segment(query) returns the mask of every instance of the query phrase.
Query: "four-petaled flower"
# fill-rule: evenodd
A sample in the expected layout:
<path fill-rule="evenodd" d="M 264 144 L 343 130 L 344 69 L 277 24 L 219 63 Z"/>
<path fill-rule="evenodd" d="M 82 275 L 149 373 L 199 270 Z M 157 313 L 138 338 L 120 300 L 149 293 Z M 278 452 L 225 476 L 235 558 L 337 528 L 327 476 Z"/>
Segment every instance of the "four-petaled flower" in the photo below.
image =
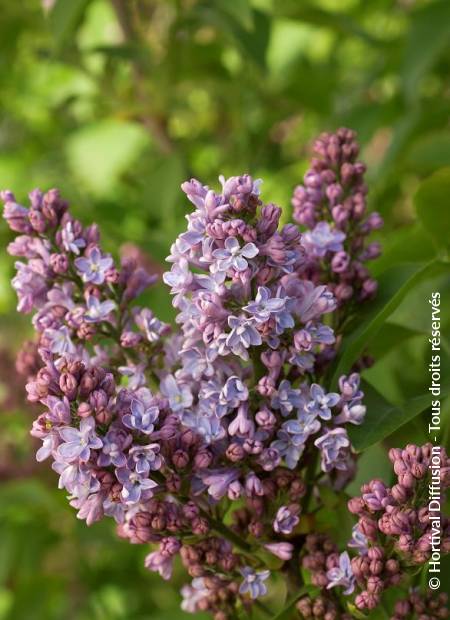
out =
<path fill-rule="evenodd" d="M 257 247 L 252 243 L 247 243 L 241 248 L 238 240 L 234 237 L 228 237 L 225 241 L 223 249 L 215 249 L 212 254 L 216 261 L 213 265 L 215 271 L 226 272 L 230 269 L 234 269 L 239 272 L 246 270 L 248 266 L 248 261 L 245 259 L 251 259 L 258 255 L 259 251 Z"/>
<path fill-rule="evenodd" d="M 355 578 L 352 571 L 350 558 L 347 552 L 342 552 L 339 557 L 339 566 L 330 569 L 327 573 L 327 578 L 329 581 L 326 588 L 329 589 L 338 586 L 345 588 L 343 594 L 348 595 L 354 591 L 355 583 Z"/>
<path fill-rule="evenodd" d="M 251 346 L 258 346 L 262 344 L 262 339 L 260 334 L 255 327 L 253 321 L 244 317 L 229 316 L 228 321 L 231 331 L 227 336 L 225 342 L 227 347 L 236 355 L 240 356 L 242 359 L 247 360 L 249 356 L 247 350 Z"/>
<path fill-rule="evenodd" d="M 156 443 L 151 443 L 151 444 L 140 446 L 135 446 L 129 450 L 129 455 L 130 467 L 134 466 L 135 471 L 140 474 L 147 474 L 152 470 L 158 470 L 162 467 L 163 460 L 160 454 L 160 445 Z"/>
<path fill-rule="evenodd" d="M 157 406 L 153 404 L 145 404 L 142 400 L 136 399 L 132 399 L 130 407 L 130 413 L 125 414 L 122 420 L 124 425 L 133 430 L 139 431 L 145 434 L 151 434 L 154 429 L 154 424 L 159 415 L 159 410 Z"/>
<path fill-rule="evenodd" d="M 331 417 L 331 408 L 337 405 L 340 399 L 340 395 L 332 392 L 326 394 L 322 387 L 315 383 L 311 385 L 310 391 L 311 401 L 309 401 L 306 407 L 309 412 L 312 413 L 325 420 L 329 420 Z"/>
<path fill-rule="evenodd" d="M 57 450 L 58 457 L 67 462 L 78 460 L 82 462 L 87 462 L 90 457 L 90 453 L 91 449 L 98 449 L 102 448 L 103 444 L 102 440 L 95 434 L 95 421 L 93 417 L 89 417 L 81 420 L 79 429 L 69 426 L 58 429 L 63 442 L 59 446 Z"/>
<path fill-rule="evenodd" d="M 107 319 L 110 314 L 116 307 L 115 302 L 111 300 L 107 300 L 102 302 L 94 295 L 90 295 L 87 300 L 86 304 L 87 308 L 87 312 L 85 313 L 84 318 L 87 323 L 94 323 L 104 321 Z"/>
<path fill-rule="evenodd" d="M 116 469 L 116 475 L 119 482 L 123 485 L 121 493 L 123 500 L 127 503 L 135 503 L 139 502 L 143 493 L 147 492 L 148 497 L 152 497 L 152 489 L 158 486 L 156 482 L 145 476 L 140 474 L 136 471 L 131 470 L 126 467 Z"/>
<path fill-rule="evenodd" d="M 61 238 L 63 247 L 67 252 L 71 252 L 77 255 L 80 253 L 80 249 L 84 248 L 86 245 L 86 241 L 81 237 L 77 237 L 73 229 L 73 224 L 70 220 L 64 227 L 61 232 Z"/>
<path fill-rule="evenodd" d="M 103 256 L 98 248 L 94 247 L 83 257 L 75 259 L 74 263 L 80 276 L 84 282 L 88 282 L 93 284 L 100 285 L 105 281 L 106 273 L 113 267 L 113 259 L 109 256 Z"/>
<path fill-rule="evenodd" d="M 248 565 L 239 569 L 240 573 L 244 578 L 239 588 L 239 593 L 244 594 L 248 593 L 252 599 L 255 599 L 266 594 L 267 592 L 267 588 L 264 582 L 270 577 L 270 570 L 256 571 Z"/>

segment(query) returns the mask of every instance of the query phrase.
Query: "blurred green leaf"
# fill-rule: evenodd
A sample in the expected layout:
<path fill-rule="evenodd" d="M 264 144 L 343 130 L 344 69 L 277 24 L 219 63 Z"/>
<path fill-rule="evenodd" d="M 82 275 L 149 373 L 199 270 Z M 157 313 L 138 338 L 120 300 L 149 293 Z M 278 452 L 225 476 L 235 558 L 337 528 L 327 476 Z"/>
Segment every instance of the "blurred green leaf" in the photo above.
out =
<path fill-rule="evenodd" d="M 421 183 L 414 197 L 414 202 L 417 213 L 424 227 L 430 234 L 439 246 L 444 248 L 448 248 L 450 241 L 450 226 L 449 207 L 450 185 L 450 166 L 437 171 L 430 177 Z"/>
<path fill-rule="evenodd" d="M 292 18 L 302 22 L 310 23 L 316 26 L 329 28 L 342 34 L 356 36 L 373 45 L 378 45 L 380 41 L 359 25 L 347 12 L 327 11 L 319 7 L 313 2 L 299 2 L 296 0 L 278 0 L 275 4 L 275 15 Z"/>
<path fill-rule="evenodd" d="M 247 30 L 252 30 L 254 27 L 254 20 L 253 11 L 249 0 L 234 0 L 231 2 L 228 0 L 215 0 L 215 4 L 223 11 L 228 13 L 243 27 Z"/>
<path fill-rule="evenodd" d="M 348 432 L 352 444 L 357 451 L 361 451 L 381 441 L 402 426 L 406 424 L 430 406 L 434 397 L 429 392 L 411 399 L 402 405 L 396 406 L 386 400 L 375 388 L 364 380 L 361 385 L 365 395 L 364 402 L 367 408 L 366 415 L 363 424 L 358 426 L 352 425 Z M 442 386 L 441 395 L 446 396 L 450 390 L 450 383 Z"/>
<path fill-rule="evenodd" d="M 444 166 L 450 166 L 450 133 L 441 131 L 427 134 L 414 142 L 414 143 L 407 153 L 405 158 L 407 166 L 422 173 L 430 173 Z"/>
<path fill-rule="evenodd" d="M 51 28 L 55 38 L 58 47 L 60 48 L 71 42 L 71 38 L 82 20 L 85 12 L 91 0 L 56 0 L 49 14 Z"/>
<path fill-rule="evenodd" d="M 434 261 L 425 265 L 421 264 L 403 264 L 395 266 L 385 272 L 380 276 L 378 293 L 375 301 L 371 303 L 365 313 L 361 314 L 358 319 L 358 324 L 344 340 L 341 349 L 337 365 L 332 378 L 332 384 L 336 386 L 340 376 L 348 372 L 352 365 L 378 332 L 385 322 L 409 292 L 419 283 L 423 280 L 449 271 L 449 265 L 438 261 Z"/>
<path fill-rule="evenodd" d="M 420 7 L 413 13 L 411 26 L 405 51 L 402 74 L 404 91 L 409 99 L 418 98 L 420 80 L 433 65 L 439 56 L 450 42 L 450 3 L 446 0 L 437 0 Z"/>
<path fill-rule="evenodd" d="M 74 175 L 90 190 L 96 194 L 105 196 L 114 194 L 119 176 L 130 168 L 144 148 L 148 143 L 148 135 L 143 127 L 135 123 L 118 121 L 114 119 L 106 119 L 81 128 L 71 134 L 67 139 L 65 147 L 69 164 Z"/>

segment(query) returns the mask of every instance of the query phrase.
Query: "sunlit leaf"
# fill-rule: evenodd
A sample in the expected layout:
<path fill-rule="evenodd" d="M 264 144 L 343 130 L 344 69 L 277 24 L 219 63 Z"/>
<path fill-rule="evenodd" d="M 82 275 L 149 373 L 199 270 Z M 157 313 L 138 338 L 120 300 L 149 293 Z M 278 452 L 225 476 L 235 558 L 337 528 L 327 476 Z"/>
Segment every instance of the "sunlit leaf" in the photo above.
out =
<path fill-rule="evenodd" d="M 444 273 L 449 270 L 449 264 L 434 261 L 425 265 L 421 264 L 403 264 L 395 266 L 383 273 L 379 279 L 379 289 L 375 301 L 370 303 L 366 311 L 361 313 L 357 324 L 348 336 L 344 339 L 332 381 L 333 385 L 337 385 L 337 381 L 341 375 L 347 373 L 381 327 L 415 285 L 427 278 Z"/>
<path fill-rule="evenodd" d="M 399 428 L 413 419 L 430 406 L 434 397 L 430 392 L 413 398 L 400 405 L 395 405 L 389 402 L 373 387 L 368 382 L 362 382 L 362 389 L 365 395 L 364 402 L 367 408 L 366 416 L 363 424 L 358 426 L 352 425 L 348 431 L 352 444 L 357 451 L 363 450 L 387 437 Z M 442 397 L 450 392 L 450 384 L 442 386 L 441 393 Z"/>
<path fill-rule="evenodd" d="M 84 183 L 88 189 L 99 195 L 109 195 L 115 192 L 115 185 L 120 175 L 130 168 L 149 141 L 148 136 L 143 127 L 137 124 L 109 119 L 80 128 L 68 137 L 65 148 L 72 173 Z"/>

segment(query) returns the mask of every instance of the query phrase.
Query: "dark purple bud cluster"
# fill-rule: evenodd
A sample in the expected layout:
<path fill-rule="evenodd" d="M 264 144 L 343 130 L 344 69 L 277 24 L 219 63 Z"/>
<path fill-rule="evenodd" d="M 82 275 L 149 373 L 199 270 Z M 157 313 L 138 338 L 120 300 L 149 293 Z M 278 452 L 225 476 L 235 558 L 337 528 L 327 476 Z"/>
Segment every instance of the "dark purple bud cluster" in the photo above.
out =
<path fill-rule="evenodd" d="M 370 275 L 364 263 L 380 256 L 380 247 L 378 243 L 367 243 L 367 237 L 372 231 L 381 227 L 383 222 L 378 213 L 367 215 L 366 208 L 367 187 L 364 181 L 365 165 L 357 159 L 359 149 L 355 133 L 349 129 L 341 128 L 335 134 L 323 133 L 314 144 L 314 151 L 318 157 L 313 159 L 311 168 L 305 174 L 303 184 L 297 186 L 293 195 L 294 219 L 307 230 L 303 236 L 303 243 L 308 261 L 306 268 L 312 279 L 317 282 L 326 281 L 333 292 L 339 304 L 371 299 L 377 290 L 377 283 Z"/>
<path fill-rule="evenodd" d="M 296 607 L 302 618 L 306 620 L 351 620 L 352 616 L 348 613 L 342 611 L 339 604 L 329 596 L 325 595 L 320 595 L 314 598 L 307 596 L 303 597 L 297 602 Z"/>
<path fill-rule="evenodd" d="M 428 444 L 421 447 L 409 445 L 404 449 L 392 449 L 389 454 L 398 482 L 389 488 L 380 480 L 373 480 L 361 488 L 362 496 L 351 499 L 348 504 L 350 512 L 359 517 L 350 546 L 358 550 L 359 554 L 351 562 L 355 580 L 361 592 L 356 596 L 355 603 L 359 609 L 372 609 L 378 605 L 382 591 L 392 585 L 398 585 L 404 576 L 429 559 L 433 546 L 433 530 L 438 532 L 442 550 L 449 548 L 449 521 L 439 511 L 440 501 L 436 512 L 430 509 L 429 497 L 431 492 L 442 501 L 446 490 L 450 485 L 449 467 L 450 461 L 444 449 Z M 386 556 L 386 547 L 393 550 Z"/>
<path fill-rule="evenodd" d="M 444 620 L 449 617 L 450 613 L 448 607 L 448 596 L 445 592 L 440 593 L 436 593 L 429 591 L 422 593 L 416 590 L 412 590 L 408 597 L 396 602 L 394 609 L 394 613 L 389 620 Z"/>

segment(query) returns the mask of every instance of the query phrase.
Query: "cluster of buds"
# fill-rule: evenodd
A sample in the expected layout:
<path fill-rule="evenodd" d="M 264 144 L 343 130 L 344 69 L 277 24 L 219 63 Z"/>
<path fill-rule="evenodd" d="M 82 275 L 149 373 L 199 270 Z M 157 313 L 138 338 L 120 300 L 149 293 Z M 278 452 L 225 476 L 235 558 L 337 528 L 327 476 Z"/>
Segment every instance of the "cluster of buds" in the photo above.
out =
<path fill-rule="evenodd" d="M 412 590 L 406 598 L 396 602 L 394 609 L 394 615 L 391 616 L 390 620 L 444 620 L 449 617 L 449 610 L 447 606 L 448 600 L 448 595 L 443 592 L 439 594 L 429 591 L 423 594 L 416 590 Z"/>
<path fill-rule="evenodd" d="M 307 270 L 312 280 L 320 282 L 325 281 L 334 294 L 338 304 L 346 304 L 352 300 L 357 302 L 371 299 L 377 291 L 377 283 L 370 275 L 365 263 L 380 256 L 380 245 L 375 242 L 367 244 L 367 237 L 374 230 L 382 227 L 382 220 L 378 213 L 373 212 L 367 215 L 366 208 L 367 187 L 364 181 L 365 165 L 357 159 L 359 149 L 354 131 L 342 128 L 334 134 L 323 133 L 313 145 L 317 157 L 312 160 L 311 168 L 304 174 L 304 183 L 296 187 L 292 199 L 295 220 L 307 229 L 302 239 L 308 256 Z"/>
<path fill-rule="evenodd" d="M 301 618 L 308 620 L 351 620 L 352 616 L 348 613 L 342 611 L 338 602 L 334 600 L 329 596 L 325 595 L 320 595 L 313 598 L 309 596 L 302 597 L 296 604 L 296 608 L 300 614 Z"/>
<path fill-rule="evenodd" d="M 378 605 L 382 591 L 392 585 L 398 585 L 406 574 L 430 558 L 437 532 L 443 551 L 450 549 L 449 521 L 440 512 L 441 503 L 437 501 L 435 513 L 428 499 L 432 492 L 436 498 L 442 498 L 450 484 L 450 461 L 444 449 L 427 444 L 421 447 L 409 445 L 404 449 L 392 449 L 389 454 L 398 482 L 390 488 L 380 480 L 373 480 L 361 488 L 362 495 L 349 501 L 349 511 L 359 517 L 350 546 L 357 550 L 359 554 L 351 560 L 353 574 L 360 591 L 355 600 L 356 606 L 361 609 L 372 609 Z M 387 558 L 386 547 L 392 550 Z"/>

